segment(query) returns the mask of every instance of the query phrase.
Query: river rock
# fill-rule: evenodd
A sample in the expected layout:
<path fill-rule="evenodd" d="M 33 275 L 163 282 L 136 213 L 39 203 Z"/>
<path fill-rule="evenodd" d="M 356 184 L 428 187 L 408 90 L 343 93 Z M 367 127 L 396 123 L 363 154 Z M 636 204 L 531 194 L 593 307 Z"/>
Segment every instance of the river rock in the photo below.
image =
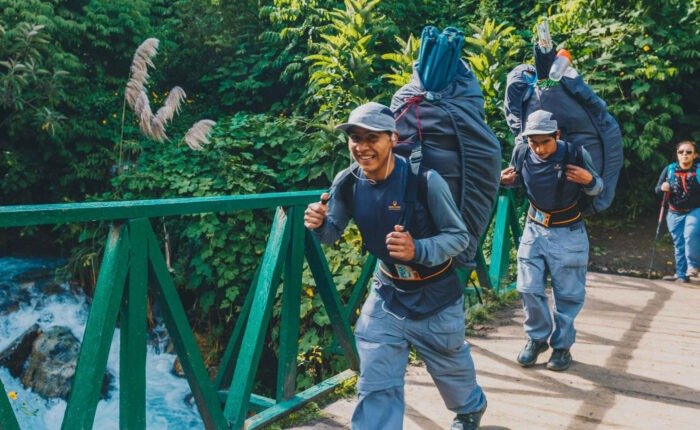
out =
<path fill-rule="evenodd" d="M 67 400 L 70 392 L 72 379 L 75 373 L 80 347 L 80 342 L 67 327 L 54 326 L 39 336 L 35 341 L 24 372 L 21 379 L 26 388 L 30 388 L 36 393 L 46 398 L 60 397 Z M 111 384 L 113 377 L 107 372 L 103 381 L 102 396 L 105 397 Z"/>
<path fill-rule="evenodd" d="M 31 301 L 31 295 L 29 291 L 19 287 L 14 284 L 0 283 L 0 316 L 8 315 L 18 310 L 22 304 L 29 304 Z"/>
<path fill-rule="evenodd" d="M 6 348 L 0 354 L 0 366 L 7 368 L 12 375 L 16 378 L 20 377 L 22 370 L 27 359 L 32 351 L 33 345 L 37 337 L 41 334 L 41 330 L 39 324 L 34 324 L 18 337 Z"/>

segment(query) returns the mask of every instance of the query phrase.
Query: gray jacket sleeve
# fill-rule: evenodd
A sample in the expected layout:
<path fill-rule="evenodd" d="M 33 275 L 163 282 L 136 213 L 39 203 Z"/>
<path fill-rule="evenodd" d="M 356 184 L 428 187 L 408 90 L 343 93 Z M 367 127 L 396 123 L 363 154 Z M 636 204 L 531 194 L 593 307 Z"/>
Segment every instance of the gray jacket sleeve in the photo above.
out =
<path fill-rule="evenodd" d="M 582 147 L 582 155 L 584 163 L 584 168 L 589 171 L 593 177 L 593 182 L 588 186 L 583 186 L 582 188 L 584 193 L 589 196 L 595 196 L 599 194 L 603 191 L 604 184 L 602 179 L 596 171 L 592 161 L 591 155 L 586 149 Z"/>
<path fill-rule="evenodd" d="M 466 249 L 469 243 L 469 236 L 467 228 L 453 199 L 447 184 L 441 176 L 431 169 L 427 174 L 427 208 L 438 231 L 436 235 L 428 238 L 414 239 L 416 255 L 413 262 L 431 267 L 438 265 L 459 254 Z"/>

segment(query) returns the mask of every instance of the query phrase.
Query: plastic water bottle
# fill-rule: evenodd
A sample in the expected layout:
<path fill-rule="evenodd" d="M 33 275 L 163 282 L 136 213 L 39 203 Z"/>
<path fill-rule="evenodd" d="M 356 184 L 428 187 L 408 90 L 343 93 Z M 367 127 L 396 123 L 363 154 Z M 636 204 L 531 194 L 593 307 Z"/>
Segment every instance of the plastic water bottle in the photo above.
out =
<path fill-rule="evenodd" d="M 548 22 L 545 18 L 541 23 L 537 25 L 538 40 L 538 44 L 540 51 L 545 54 L 551 52 L 553 45 L 549 30 Z"/>
<path fill-rule="evenodd" d="M 572 58 L 570 53 L 566 49 L 562 49 L 557 52 L 557 55 L 550 69 L 549 74 L 549 78 L 553 81 L 560 81 L 565 72 L 567 68 L 571 66 L 572 62 Z"/>

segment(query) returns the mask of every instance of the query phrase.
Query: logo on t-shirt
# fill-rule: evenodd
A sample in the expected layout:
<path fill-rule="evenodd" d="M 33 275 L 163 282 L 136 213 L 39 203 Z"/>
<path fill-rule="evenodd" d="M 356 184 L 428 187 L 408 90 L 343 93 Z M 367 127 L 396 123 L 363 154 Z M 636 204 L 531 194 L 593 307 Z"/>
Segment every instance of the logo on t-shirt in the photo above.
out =
<path fill-rule="evenodd" d="M 399 211 L 401 210 L 401 206 L 396 202 L 398 201 L 392 201 L 392 203 L 388 206 L 388 210 L 393 211 Z"/>

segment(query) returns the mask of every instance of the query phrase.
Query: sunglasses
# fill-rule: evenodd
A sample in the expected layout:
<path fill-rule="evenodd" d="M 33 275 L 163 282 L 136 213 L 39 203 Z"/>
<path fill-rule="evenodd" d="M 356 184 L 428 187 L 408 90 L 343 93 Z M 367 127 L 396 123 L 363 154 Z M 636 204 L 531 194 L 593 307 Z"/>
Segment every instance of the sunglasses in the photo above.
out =
<path fill-rule="evenodd" d="M 692 150 L 679 150 L 678 149 L 677 154 L 692 154 L 695 152 Z"/>

